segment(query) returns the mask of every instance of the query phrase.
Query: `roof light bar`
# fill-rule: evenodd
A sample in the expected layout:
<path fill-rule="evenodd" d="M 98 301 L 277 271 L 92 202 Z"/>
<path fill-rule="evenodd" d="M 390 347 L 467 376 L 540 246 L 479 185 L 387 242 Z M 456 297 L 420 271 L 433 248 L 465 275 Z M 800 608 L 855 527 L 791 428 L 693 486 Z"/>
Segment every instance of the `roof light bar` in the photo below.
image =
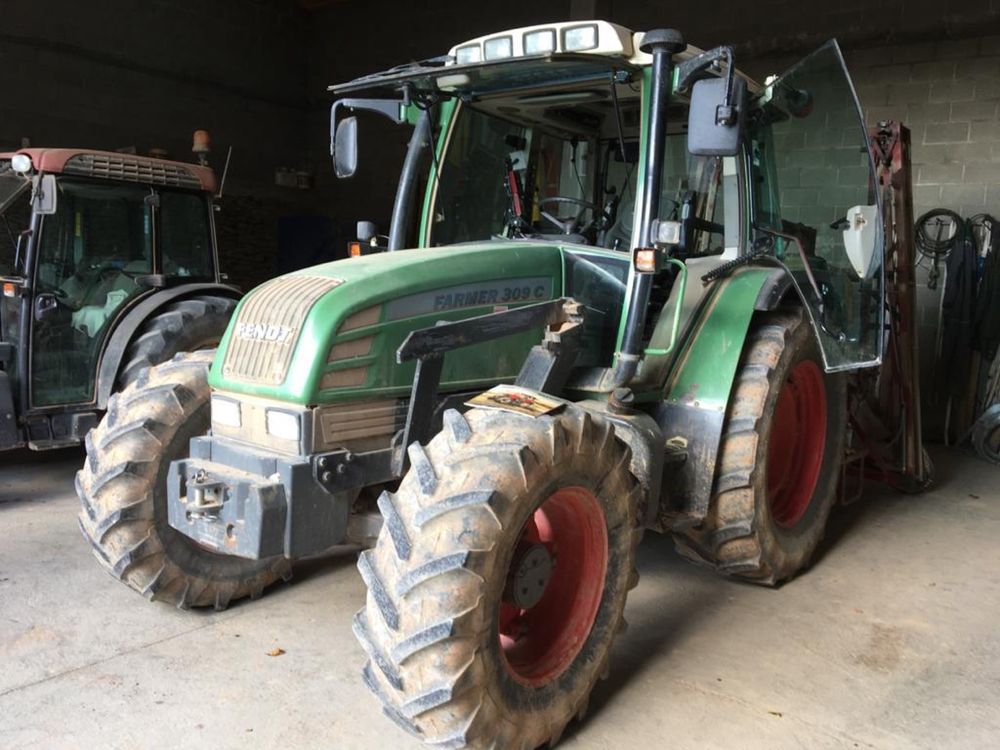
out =
<path fill-rule="evenodd" d="M 562 32 L 562 46 L 565 51 L 586 51 L 594 49 L 598 47 L 598 40 L 599 36 L 596 23 L 565 28 Z"/>
<path fill-rule="evenodd" d="M 554 29 L 544 29 L 536 31 L 523 33 L 523 49 L 525 55 L 539 55 L 556 51 L 556 33 Z"/>
<path fill-rule="evenodd" d="M 484 41 L 483 45 L 484 51 L 484 56 L 486 60 L 492 60 L 512 57 L 513 53 L 513 41 L 511 36 L 501 36 L 497 37 L 492 37 Z"/>
<path fill-rule="evenodd" d="M 631 58 L 634 53 L 632 32 L 624 27 L 604 21 L 572 22 L 525 27 L 476 38 L 455 46 L 448 52 L 454 64 L 463 65 L 509 58 L 534 56 L 557 53 L 575 53 L 584 52 L 602 55 Z"/>

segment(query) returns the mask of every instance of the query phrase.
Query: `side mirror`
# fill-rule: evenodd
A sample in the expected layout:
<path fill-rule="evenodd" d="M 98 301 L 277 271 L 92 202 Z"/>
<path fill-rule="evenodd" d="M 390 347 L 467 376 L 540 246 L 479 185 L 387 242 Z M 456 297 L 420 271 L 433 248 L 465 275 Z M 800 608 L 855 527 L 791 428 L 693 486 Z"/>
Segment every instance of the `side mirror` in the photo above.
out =
<path fill-rule="evenodd" d="M 50 174 L 46 174 L 39 177 L 35 177 L 33 181 L 32 205 L 35 212 L 39 214 L 49 215 L 56 213 L 57 203 L 57 188 L 55 175 Z"/>
<path fill-rule="evenodd" d="M 746 83 L 741 77 L 734 77 L 732 83 L 732 98 L 727 97 L 727 80 L 723 78 L 710 78 L 697 81 L 692 85 L 688 124 L 688 150 L 694 156 L 734 156 L 738 154 L 745 121 Z"/>
<path fill-rule="evenodd" d="M 335 132 L 334 143 L 334 165 L 336 176 L 340 178 L 351 177 L 356 172 L 358 155 L 357 134 L 357 117 L 351 116 L 340 121 Z"/>

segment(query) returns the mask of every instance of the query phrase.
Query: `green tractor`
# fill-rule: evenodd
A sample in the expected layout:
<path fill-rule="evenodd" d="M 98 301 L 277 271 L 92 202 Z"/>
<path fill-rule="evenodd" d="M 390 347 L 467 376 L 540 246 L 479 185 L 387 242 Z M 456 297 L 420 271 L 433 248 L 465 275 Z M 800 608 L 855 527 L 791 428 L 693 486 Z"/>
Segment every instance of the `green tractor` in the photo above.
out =
<path fill-rule="evenodd" d="M 524 749 L 555 741 L 606 672 L 629 590 L 636 584 L 635 551 L 645 528 L 672 534 L 686 556 L 731 576 L 773 586 L 803 570 L 816 550 L 833 504 L 870 474 L 915 491 L 930 479 L 921 444 L 913 336 L 907 130 L 890 123 L 868 135 L 838 47 L 832 41 L 762 88 L 735 71 L 732 49 L 694 50 L 673 30 L 636 33 L 606 22 L 571 22 L 506 31 L 459 44 L 446 55 L 335 86 L 330 143 L 338 176 L 351 176 L 358 163 L 356 112 L 376 113 L 415 126 L 398 186 L 386 249 L 272 279 L 242 299 L 215 357 L 185 356 L 149 370 L 112 402 L 78 478 L 84 530 L 107 569 L 138 592 L 182 606 L 223 606 L 290 574 L 292 561 L 345 543 L 366 547 L 357 563 L 369 593 L 353 627 L 369 658 L 363 677 L 396 724 L 433 746 Z"/>
<path fill-rule="evenodd" d="M 214 172 L 206 166 L 103 151 L 62 148 L 28 148 L 0 154 L 0 373 L 0 451 L 22 447 L 41 450 L 79 444 L 97 422 L 111 395 L 133 381 L 143 368 L 171 359 L 178 352 L 215 346 L 221 338 L 240 292 L 222 281 L 218 268 L 213 219 Z"/>

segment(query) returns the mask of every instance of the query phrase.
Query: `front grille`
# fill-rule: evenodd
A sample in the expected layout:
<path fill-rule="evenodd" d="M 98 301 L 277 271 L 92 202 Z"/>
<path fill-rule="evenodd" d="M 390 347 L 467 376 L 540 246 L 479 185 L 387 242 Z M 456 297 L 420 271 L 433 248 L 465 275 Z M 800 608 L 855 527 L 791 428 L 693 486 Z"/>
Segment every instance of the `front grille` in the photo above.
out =
<path fill-rule="evenodd" d="M 294 275 L 276 279 L 264 284 L 248 296 L 233 323 L 223 365 L 223 373 L 226 378 L 257 384 L 277 385 L 285 380 L 293 351 L 300 335 L 302 325 L 312 307 L 324 294 L 343 282 L 337 279 L 304 275 Z"/>
<path fill-rule="evenodd" d="M 63 168 L 64 173 L 117 180 L 198 189 L 202 186 L 195 172 L 180 164 L 168 164 L 151 159 L 130 155 L 78 154 L 68 159 Z"/>

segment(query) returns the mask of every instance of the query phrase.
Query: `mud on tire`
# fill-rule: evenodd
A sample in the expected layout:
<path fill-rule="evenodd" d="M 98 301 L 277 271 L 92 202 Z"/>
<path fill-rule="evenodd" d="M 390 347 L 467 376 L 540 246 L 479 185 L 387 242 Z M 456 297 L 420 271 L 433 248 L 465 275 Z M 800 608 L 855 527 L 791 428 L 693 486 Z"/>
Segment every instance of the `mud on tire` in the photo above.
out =
<path fill-rule="evenodd" d="M 361 555 L 358 566 L 368 587 L 367 605 L 355 616 L 354 631 L 370 658 L 362 676 L 381 701 L 386 714 L 401 727 L 436 747 L 528 750 L 557 739 L 570 719 L 584 714 L 592 687 L 607 671 L 611 642 L 624 625 L 622 614 L 628 590 L 638 581 L 634 560 L 639 537 L 638 519 L 639 487 L 629 468 L 630 452 L 608 422 L 569 405 L 562 412 L 535 419 L 507 412 L 473 410 L 464 416 L 451 409 L 445 413 L 443 430 L 425 447 L 410 445 L 411 468 L 395 494 L 383 493 L 378 502 L 385 521 L 376 546 Z M 521 625 L 515 641 L 507 633 L 533 610 L 509 609 L 510 571 L 529 530 L 542 527 L 536 510 L 575 491 L 602 520 L 598 533 L 605 552 L 604 575 L 565 578 L 574 544 L 556 537 L 552 577 L 536 609 L 547 605 L 550 588 L 563 593 L 571 580 L 580 583 L 570 600 L 594 603 L 592 616 L 566 617 L 580 632 L 565 631 L 569 640 L 542 632 L 548 619 Z M 585 553 L 576 560 L 584 571 L 596 557 Z M 560 516 L 552 526 L 573 527 Z M 553 642 L 572 647 L 544 650 Z"/>
<path fill-rule="evenodd" d="M 843 374 L 824 374 L 821 355 L 811 326 L 802 309 L 757 316 L 745 344 L 727 414 L 720 445 L 713 494 L 705 521 L 699 526 L 674 536 L 678 551 L 695 562 L 713 567 L 717 571 L 766 585 L 775 585 L 795 575 L 809 562 L 823 536 L 828 516 L 836 499 L 847 419 L 846 386 Z M 789 421 L 800 426 L 794 439 L 787 434 Z M 812 491 L 796 492 L 795 484 L 814 486 Z M 808 428 L 822 423 L 820 430 Z"/>
<path fill-rule="evenodd" d="M 171 361 L 142 371 L 127 389 L 111 397 L 105 417 L 86 437 L 87 458 L 84 467 L 76 474 L 76 487 L 82 506 L 78 519 L 81 532 L 88 539 L 99 562 L 115 578 L 150 599 L 170 602 L 181 608 L 207 606 L 223 609 L 234 599 L 259 596 L 264 588 L 280 578 L 290 576 L 290 564 L 283 558 L 257 561 L 216 554 L 201 547 L 169 526 L 167 519 L 166 473 L 171 461 L 187 456 L 190 438 L 208 431 L 210 419 L 207 375 L 215 350 L 176 355 Z"/>

